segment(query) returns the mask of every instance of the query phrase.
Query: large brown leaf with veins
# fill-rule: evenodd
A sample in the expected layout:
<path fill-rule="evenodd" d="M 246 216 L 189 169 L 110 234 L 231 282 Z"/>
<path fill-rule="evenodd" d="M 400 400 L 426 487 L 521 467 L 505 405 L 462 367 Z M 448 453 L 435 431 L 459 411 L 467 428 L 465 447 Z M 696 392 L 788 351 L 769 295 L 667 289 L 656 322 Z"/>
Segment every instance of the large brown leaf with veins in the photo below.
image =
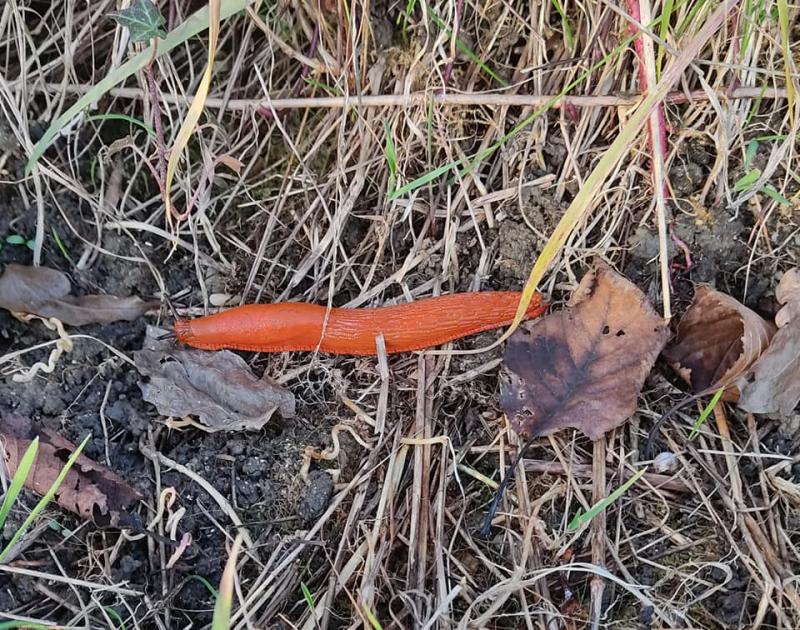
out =
<path fill-rule="evenodd" d="M 102 527 L 142 528 L 142 524 L 137 516 L 129 512 L 141 498 L 139 492 L 110 470 L 97 464 L 84 455 L 79 455 L 58 489 L 54 499 L 60 506 Z M 39 446 L 32 468 L 23 486 L 40 495 L 45 495 L 56 480 L 76 448 L 73 444 L 46 427 L 35 425 L 29 418 L 14 414 L 0 415 L 0 465 L 5 465 L 7 478 L 11 478 L 16 473 L 19 463 L 33 440 L 39 437 Z"/>
<path fill-rule="evenodd" d="M 568 427 L 578 428 L 593 440 L 599 439 L 608 431 L 622 424 L 637 408 L 637 397 L 646 377 L 668 338 L 668 329 L 640 290 L 604 264 L 595 268 L 582 280 L 568 308 L 533 322 L 527 331 L 520 329 L 510 337 L 505 354 L 505 364 L 508 377 L 501 395 L 501 404 L 516 431 L 526 437 L 547 435 Z"/>

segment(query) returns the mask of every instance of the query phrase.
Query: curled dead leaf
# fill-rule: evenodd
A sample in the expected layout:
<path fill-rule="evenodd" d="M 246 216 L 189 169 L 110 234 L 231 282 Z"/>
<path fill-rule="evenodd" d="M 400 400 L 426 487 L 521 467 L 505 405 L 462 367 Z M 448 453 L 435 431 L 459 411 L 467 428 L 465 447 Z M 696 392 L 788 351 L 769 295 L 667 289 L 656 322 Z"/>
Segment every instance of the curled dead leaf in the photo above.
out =
<path fill-rule="evenodd" d="M 794 268 L 784 274 L 775 290 L 775 296 L 777 301 L 783 306 L 776 316 L 775 321 L 778 328 L 782 328 L 790 322 L 800 318 L 800 269 Z"/>
<path fill-rule="evenodd" d="M 79 326 L 97 323 L 106 324 L 121 320 L 132 321 L 140 317 L 148 310 L 158 305 L 158 302 L 146 302 L 135 296 L 123 298 L 107 295 L 93 295 L 78 297 L 70 296 L 71 286 L 68 277 L 59 271 L 43 267 L 30 267 L 9 263 L 0 279 L 0 307 L 10 311 L 37 315 L 46 318 L 53 317 L 68 325 Z"/>
<path fill-rule="evenodd" d="M 706 286 L 697 288 L 693 302 L 680 322 L 675 340 L 663 353 L 668 362 L 697 393 L 716 390 L 725 386 L 724 400 L 738 400 L 740 380 L 765 350 L 775 332 L 774 326 L 730 296 Z"/>
<path fill-rule="evenodd" d="M 745 378 L 741 379 L 740 389 L 741 393 L 738 403 L 739 408 L 751 413 L 777 413 L 781 415 L 789 415 L 800 401 L 800 320 L 794 320 L 779 330 L 773 337 L 769 346 Z"/>
<path fill-rule="evenodd" d="M 608 431 L 624 422 L 636 409 L 637 397 L 646 377 L 668 338 L 668 330 L 663 320 L 653 309 L 642 292 L 625 278 L 604 265 L 595 268 L 584 277 L 575 293 L 571 307 L 534 321 L 526 332 L 522 327 L 509 340 L 505 355 L 506 377 L 501 395 L 501 404 L 515 430 L 526 437 L 546 435 L 567 427 L 578 428 L 593 440 L 599 439 Z"/>
<path fill-rule="evenodd" d="M 81 454 L 67 474 L 55 496 L 55 500 L 61 507 L 95 523 L 98 527 L 117 527 L 143 529 L 139 517 L 128 512 L 141 497 L 136 490 L 111 471 L 97 464 Z M 32 468 L 23 486 L 40 495 L 44 495 L 54 483 L 72 454 L 77 449 L 74 445 L 46 427 L 35 426 L 29 418 L 18 415 L 0 416 L 0 437 L 8 479 L 14 475 L 21 459 L 34 439 L 39 436 L 39 447 Z"/>
<path fill-rule="evenodd" d="M 133 354 L 138 371 L 149 380 L 139 384 L 145 400 L 155 405 L 161 415 L 182 417 L 191 415 L 198 418 L 204 430 L 211 432 L 227 430 L 257 430 L 263 427 L 277 410 L 285 419 L 295 415 L 295 399 L 292 393 L 267 378 L 256 378 L 241 357 L 231 351 L 210 352 L 175 347 L 171 341 L 157 339 L 163 332 L 149 326 L 143 349 Z"/>
<path fill-rule="evenodd" d="M 800 270 L 793 269 L 784 274 L 775 291 L 777 301 L 784 305 L 777 315 L 775 320 L 779 330 L 772 338 L 768 348 L 755 364 L 743 383 L 738 406 L 745 411 L 753 413 L 775 413 L 785 416 L 790 414 L 800 402 Z"/>

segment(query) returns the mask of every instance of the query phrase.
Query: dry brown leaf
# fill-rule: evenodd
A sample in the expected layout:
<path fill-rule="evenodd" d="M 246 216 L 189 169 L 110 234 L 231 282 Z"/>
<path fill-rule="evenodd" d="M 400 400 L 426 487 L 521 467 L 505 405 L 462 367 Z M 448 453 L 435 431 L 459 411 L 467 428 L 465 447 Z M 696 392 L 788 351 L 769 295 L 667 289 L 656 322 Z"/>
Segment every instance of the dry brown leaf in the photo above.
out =
<path fill-rule="evenodd" d="M 43 267 L 31 267 L 15 264 L 9 264 L 0 278 L 0 308 L 15 312 L 32 314 L 47 318 L 53 317 L 68 325 L 80 326 L 97 323 L 106 324 L 121 320 L 133 321 L 158 304 L 145 302 L 137 297 L 121 298 L 109 295 L 96 295 L 76 297 L 70 295 L 70 282 L 66 275 L 56 270 Z"/>
<path fill-rule="evenodd" d="M 800 401 L 800 270 L 793 269 L 784 274 L 775 291 L 777 301 L 784 305 L 777 315 L 775 320 L 779 330 L 772 338 L 769 347 L 754 365 L 741 386 L 741 395 L 737 406 L 750 413 L 777 413 L 781 415 L 789 415 Z"/>
<path fill-rule="evenodd" d="M 95 463 L 84 455 L 80 455 L 68 472 L 54 498 L 58 505 L 102 527 L 143 528 L 139 518 L 127 512 L 141 498 L 139 493 L 110 470 Z M 77 447 L 48 428 L 35 426 L 30 419 L 19 415 L 0 416 L 0 441 L 3 447 L 8 478 L 15 474 L 20 460 L 34 439 L 39 436 L 39 446 L 30 474 L 23 485 L 39 495 L 46 494 Z"/>
<path fill-rule="evenodd" d="M 142 375 L 149 377 L 149 382 L 139 384 L 145 400 L 154 404 L 163 416 L 197 416 L 204 430 L 211 432 L 227 430 L 259 430 L 278 410 L 284 419 L 295 415 L 295 399 L 292 393 L 267 378 L 260 379 L 255 376 L 241 357 L 231 351 L 210 352 L 175 347 L 171 341 L 160 341 L 156 338 L 163 332 L 148 326 L 144 349 L 133 354 L 137 368 Z"/>
<path fill-rule="evenodd" d="M 775 332 L 774 326 L 730 296 L 703 285 L 697 289 L 693 302 L 679 324 L 675 341 L 664 352 L 664 357 L 696 393 L 716 390 L 722 387 L 728 388 L 722 399 L 737 400 L 739 393 L 738 382 L 765 350 Z"/>
<path fill-rule="evenodd" d="M 782 328 L 790 322 L 796 319 L 800 319 L 800 269 L 794 268 L 784 274 L 775 290 L 775 296 L 777 301 L 784 306 L 776 315 L 775 322 L 778 328 Z"/>
<path fill-rule="evenodd" d="M 646 377 L 668 338 L 668 329 L 641 291 L 625 278 L 604 265 L 595 268 L 584 277 L 573 298 L 573 306 L 532 322 L 528 332 L 520 328 L 509 340 L 504 357 L 509 379 L 501 395 L 501 404 L 516 431 L 526 437 L 546 435 L 567 427 L 578 428 L 595 441 L 626 420 L 636 408 L 638 394 Z"/>
<path fill-rule="evenodd" d="M 752 413 L 777 413 L 783 415 L 789 415 L 800 401 L 800 320 L 794 320 L 779 330 L 773 337 L 767 350 L 755 364 L 749 374 L 741 380 L 740 389 L 742 393 L 737 404 L 743 410 Z"/>

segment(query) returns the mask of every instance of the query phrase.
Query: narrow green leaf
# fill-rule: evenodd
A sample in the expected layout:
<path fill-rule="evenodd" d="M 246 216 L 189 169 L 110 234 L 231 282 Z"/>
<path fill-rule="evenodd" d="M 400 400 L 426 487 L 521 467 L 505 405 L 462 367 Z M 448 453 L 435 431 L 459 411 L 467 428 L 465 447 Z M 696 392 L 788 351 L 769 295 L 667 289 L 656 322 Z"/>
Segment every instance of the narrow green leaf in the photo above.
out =
<path fill-rule="evenodd" d="M 743 126 L 742 130 L 744 131 L 749 125 L 755 115 L 757 114 L 758 110 L 768 86 L 766 82 L 762 87 L 760 92 L 758 96 L 755 100 L 751 108 L 747 118 Z"/>
<path fill-rule="evenodd" d="M 571 521 L 568 526 L 568 531 L 573 532 L 583 526 L 622 495 L 646 472 L 646 469 L 642 469 L 634 475 L 620 487 L 607 497 L 599 502 L 584 514 L 579 510 Z"/>
<path fill-rule="evenodd" d="M 62 255 L 69 263 L 73 265 L 75 264 L 66 247 L 55 228 L 56 227 L 52 227 L 52 234 L 60 251 Z"/>
<path fill-rule="evenodd" d="M 758 139 L 752 139 L 748 144 L 746 150 L 744 164 L 744 169 L 749 169 L 753 158 L 757 151 L 759 144 Z"/>
<path fill-rule="evenodd" d="M 391 195 L 395 188 L 396 182 L 396 172 L 397 168 L 396 155 L 394 144 L 392 138 L 391 130 L 387 121 L 384 121 L 384 127 L 386 138 L 386 147 L 385 149 L 390 172 L 389 183 L 389 194 Z"/>
<path fill-rule="evenodd" d="M 131 123 L 139 127 L 144 130 L 153 137 L 156 137 L 156 133 L 154 129 L 142 121 L 134 117 L 123 114 L 99 114 L 86 117 L 88 121 L 94 121 L 117 120 Z"/>
<path fill-rule="evenodd" d="M 569 51 L 572 51 L 574 47 L 574 40 L 571 28 L 568 21 L 566 14 L 559 0 L 550 0 L 559 15 L 560 16 L 565 37 Z"/>
<path fill-rule="evenodd" d="M 301 582 L 300 586 L 305 600 L 308 605 L 312 615 L 315 613 L 315 607 L 312 595 L 305 583 Z"/>
<path fill-rule="evenodd" d="M 381 625 L 377 618 L 373 613 L 368 605 L 364 604 L 364 607 L 368 620 L 373 628 L 375 630 L 383 630 Z"/>
<path fill-rule="evenodd" d="M 19 465 L 6 494 L 0 512 L 0 531 L 4 526 L 9 513 L 19 494 L 30 471 L 38 449 L 39 440 L 37 436 L 31 443 L 20 461 Z"/>
<path fill-rule="evenodd" d="M 783 205 L 792 206 L 792 203 L 787 199 L 770 186 L 765 186 L 758 191 L 770 197 L 777 202 Z"/>
<path fill-rule="evenodd" d="M 749 189 L 759 178 L 761 174 L 758 169 L 752 169 L 735 183 L 733 189 L 738 192 Z"/>
<path fill-rule="evenodd" d="M 38 503 L 19 529 L 15 533 L 11 540 L 0 554 L 0 564 L 9 552 L 17 543 L 24 533 L 40 513 L 44 510 L 58 490 L 67 474 L 91 437 L 89 433 L 84 440 L 72 454 L 50 489 Z"/>
<path fill-rule="evenodd" d="M 692 429 L 689 436 L 689 440 L 691 440 L 695 437 L 702 425 L 713 410 L 720 399 L 724 391 L 724 387 L 718 390 L 709 403 L 704 409 Z"/>
<path fill-rule="evenodd" d="M 115 20 L 119 25 L 129 29 L 131 41 L 136 42 L 147 41 L 156 38 L 165 38 L 166 34 L 160 27 L 164 25 L 166 20 L 159 11 L 157 6 L 150 0 L 133 0 L 128 8 L 120 11 L 108 13 L 108 17 Z"/>
<path fill-rule="evenodd" d="M 239 534 L 234 542 L 229 558 L 224 569 L 220 584 L 219 595 L 215 607 L 211 627 L 212 630 L 229 630 L 230 626 L 230 620 L 234 587 L 235 573 L 237 560 L 242 540 Z"/>
<path fill-rule="evenodd" d="M 669 30 L 670 22 L 674 8 L 674 0 L 664 0 L 661 16 L 660 33 L 659 31 L 660 40 L 666 42 Z M 659 45 L 658 47 L 656 67 L 656 80 L 660 82 L 662 68 L 664 65 L 664 57 L 667 52 L 663 46 Z"/>
<path fill-rule="evenodd" d="M 219 598 L 219 593 L 217 589 L 205 578 L 199 575 L 192 575 L 188 578 L 189 580 L 193 579 L 199 582 L 205 586 L 213 597 L 215 599 Z"/>
<path fill-rule="evenodd" d="M 468 47 L 458 38 L 456 40 L 456 47 L 500 85 L 507 88 L 507 83 L 493 71 Z M 446 27 L 444 23 L 437 16 L 430 7 L 426 6 L 428 15 L 440 29 L 444 30 L 448 37 L 452 37 L 452 31 Z"/>
<path fill-rule="evenodd" d="M 168 34 L 165 39 L 159 42 L 157 50 L 151 45 L 108 74 L 90 90 L 82 96 L 66 111 L 53 122 L 42 137 L 36 144 L 26 165 L 25 172 L 26 177 L 30 175 L 33 168 L 57 134 L 81 112 L 109 91 L 148 65 L 154 57 L 159 58 L 187 41 L 187 40 L 209 28 L 209 7 L 206 6 L 195 13 Z M 254 0 L 226 0 L 222 5 L 220 19 L 225 19 L 238 13 L 254 2 Z"/>
<path fill-rule="evenodd" d="M 120 630 L 126 630 L 124 622 L 120 614 L 116 610 L 109 606 L 103 606 L 103 610 L 116 621 Z"/>

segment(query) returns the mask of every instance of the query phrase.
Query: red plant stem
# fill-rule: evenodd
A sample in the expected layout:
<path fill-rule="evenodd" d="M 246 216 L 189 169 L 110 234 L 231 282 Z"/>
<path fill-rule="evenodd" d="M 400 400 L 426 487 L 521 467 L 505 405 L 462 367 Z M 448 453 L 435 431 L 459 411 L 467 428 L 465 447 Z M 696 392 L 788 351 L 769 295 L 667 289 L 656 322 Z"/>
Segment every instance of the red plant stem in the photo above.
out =
<path fill-rule="evenodd" d="M 455 43 L 457 39 L 460 28 L 460 23 L 464 5 L 464 0 L 458 0 L 455 11 L 454 26 L 451 40 L 453 49 L 455 49 Z M 445 89 L 448 86 L 454 63 L 454 51 L 445 68 L 443 79 Z"/>
<path fill-rule="evenodd" d="M 651 117 L 648 121 L 649 143 L 652 160 L 660 159 L 662 164 L 666 164 L 666 124 L 663 103 L 657 104 L 655 120 Z M 640 33 L 633 41 L 635 51 L 639 64 L 639 81 L 641 91 L 645 96 L 653 86 L 649 86 L 644 58 L 644 35 Z M 636 22 L 641 23 L 641 14 L 639 0 L 628 0 L 628 10 L 630 15 Z M 657 134 L 660 140 L 660 155 L 655 155 L 653 137 Z M 664 181 L 663 195 L 666 200 L 670 197 L 668 187 Z M 638 28 L 632 24 L 628 27 L 634 35 L 638 32 Z"/>
<path fill-rule="evenodd" d="M 670 231 L 670 235 L 673 241 L 684 253 L 685 266 L 685 270 L 690 270 L 693 266 L 693 261 L 691 256 L 691 252 L 688 246 L 676 233 L 674 227 L 674 222 L 671 221 L 669 231 Z"/>

